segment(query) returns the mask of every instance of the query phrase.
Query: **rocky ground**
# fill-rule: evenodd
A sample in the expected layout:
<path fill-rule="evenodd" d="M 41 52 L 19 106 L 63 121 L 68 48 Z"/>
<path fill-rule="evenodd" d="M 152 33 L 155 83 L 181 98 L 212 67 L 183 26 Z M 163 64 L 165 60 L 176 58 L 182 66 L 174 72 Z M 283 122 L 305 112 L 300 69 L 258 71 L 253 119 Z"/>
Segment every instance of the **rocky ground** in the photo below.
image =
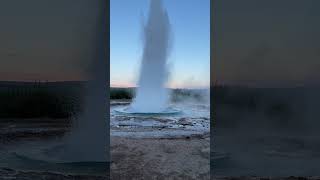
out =
<path fill-rule="evenodd" d="M 210 179 L 210 135 L 208 119 L 201 113 L 194 116 L 156 117 L 139 117 L 111 114 L 111 152 L 110 175 L 111 179 L 119 180 L 168 179 L 191 179 Z M 70 120 L 64 119 L 55 120 L 53 119 L 18 119 L 12 120 L 3 118 L 0 122 L 0 152 L 7 147 L 13 147 L 17 144 L 27 141 L 45 141 L 57 138 L 61 138 L 70 128 Z M 25 170 L 13 168 L 9 166 L 5 166 L 6 162 L 1 162 L 0 171 L 0 180 L 5 179 L 22 179 L 26 180 L 49 179 L 109 179 L 108 171 L 105 175 L 82 175 L 74 173 L 34 170 Z M 250 176 L 235 177 L 217 176 L 211 178 L 219 180 L 227 179 L 231 180 L 244 179 L 270 179 L 275 180 L 286 179 L 291 180 L 302 179 L 320 179 L 319 177 L 282 177 L 277 178 Z M 216 138 L 217 147 L 223 147 L 223 143 L 229 141 L 226 145 L 236 141 L 243 143 L 243 148 L 226 147 L 231 153 L 242 152 L 247 149 L 246 143 L 242 142 L 233 136 L 229 138 Z M 258 139 L 257 141 L 269 144 L 272 142 L 272 146 L 268 145 L 268 147 L 275 147 L 275 140 L 270 141 Z M 112 107 L 129 105 L 128 103 L 122 102 L 116 102 Z M 306 144 L 312 146 L 316 150 L 320 146 L 316 146 L 313 140 Z M 219 133 L 216 133 L 217 137 L 221 137 Z M 288 147 L 293 147 L 291 142 Z M 0 153 L 0 161 L 3 160 Z M 219 174 L 225 174 L 222 170 Z M 253 168 L 255 162 L 251 163 Z M 294 141 L 295 148 L 297 143 Z"/>
<path fill-rule="evenodd" d="M 13 144 L 18 141 L 33 140 L 40 140 L 61 137 L 63 137 L 66 132 L 70 129 L 70 125 L 71 121 L 70 119 L 61 119 L 39 118 L 31 118 L 27 119 L 0 119 L 0 144 Z"/>
<path fill-rule="evenodd" d="M 111 153 L 112 157 L 111 168 L 111 179 L 167 179 L 170 177 L 173 179 L 209 179 L 210 175 L 209 161 L 210 151 L 209 147 L 210 141 L 208 137 L 197 138 L 165 139 L 136 139 L 120 137 L 111 137 Z"/>
<path fill-rule="evenodd" d="M 111 104 L 111 154 L 112 158 L 111 167 L 111 178 L 114 179 L 185 179 L 210 179 L 210 142 L 209 119 L 209 108 L 200 104 L 191 104 L 182 106 L 174 104 L 174 108 L 181 110 L 181 113 L 174 115 L 170 114 L 152 115 L 142 115 L 118 113 L 117 109 L 122 109 L 128 107 L 129 102 L 113 101 Z"/>

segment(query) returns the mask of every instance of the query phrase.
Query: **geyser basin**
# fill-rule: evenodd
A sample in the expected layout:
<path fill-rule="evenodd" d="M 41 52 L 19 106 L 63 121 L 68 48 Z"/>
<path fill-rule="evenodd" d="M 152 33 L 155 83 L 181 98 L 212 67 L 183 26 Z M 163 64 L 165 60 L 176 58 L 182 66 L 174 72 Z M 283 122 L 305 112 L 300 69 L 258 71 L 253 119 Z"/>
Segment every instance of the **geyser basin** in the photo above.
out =
<path fill-rule="evenodd" d="M 133 106 L 115 104 L 111 105 L 110 118 L 111 136 L 125 137 L 132 138 L 181 138 L 190 137 L 194 135 L 199 136 L 207 136 L 209 132 L 210 119 L 209 118 L 210 112 L 208 106 L 204 105 L 200 105 L 181 103 L 171 103 L 165 111 L 149 113 L 143 112 L 136 112 L 129 108 Z"/>
<path fill-rule="evenodd" d="M 161 111 L 157 112 L 146 112 L 136 111 L 134 108 L 130 107 L 127 107 L 123 108 L 115 109 L 116 112 L 124 114 L 129 114 L 146 115 L 164 115 L 177 114 L 182 112 L 181 110 L 170 107 L 167 108 Z"/>

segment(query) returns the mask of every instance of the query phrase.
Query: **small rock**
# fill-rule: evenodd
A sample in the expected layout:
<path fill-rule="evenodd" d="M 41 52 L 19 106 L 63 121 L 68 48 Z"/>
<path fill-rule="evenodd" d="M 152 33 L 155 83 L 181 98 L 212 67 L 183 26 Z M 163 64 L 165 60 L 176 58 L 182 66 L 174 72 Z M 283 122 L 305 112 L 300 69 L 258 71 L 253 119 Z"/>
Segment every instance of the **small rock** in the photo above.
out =
<path fill-rule="evenodd" d="M 170 153 L 168 154 L 176 153 L 176 151 L 175 147 L 168 146 L 164 146 L 163 149 L 165 153 Z"/>
<path fill-rule="evenodd" d="M 191 121 L 190 123 L 186 118 L 182 118 L 178 120 L 178 124 L 183 125 L 193 125 Z"/>
<path fill-rule="evenodd" d="M 210 148 L 209 147 L 207 148 L 201 149 L 201 150 L 200 153 L 201 151 L 201 156 L 205 158 L 210 158 Z"/>

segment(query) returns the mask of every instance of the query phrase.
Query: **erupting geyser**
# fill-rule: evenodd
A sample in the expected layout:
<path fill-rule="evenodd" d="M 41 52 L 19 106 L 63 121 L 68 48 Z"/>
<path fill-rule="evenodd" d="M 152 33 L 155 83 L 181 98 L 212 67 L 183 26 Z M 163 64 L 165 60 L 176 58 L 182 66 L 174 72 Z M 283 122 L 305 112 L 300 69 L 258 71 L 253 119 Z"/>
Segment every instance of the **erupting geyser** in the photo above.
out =
<path fill-rule="evenodd" d="M 139 79 L 135 97 L 131 106 L 127 111 L 131 112 L 142 113 L 160 113 L 166 111 L 168 107 L 167 107 L 169 96 L 168 90 L 165 86 L 168 76 L 167 60 L 169 52 L 170 34 L 170 25 L 168 16 L 166 10 L 163 8 L 161 0 L 151 0 L 148 20 L 146 25 L 144 28 L 144 43 L 142 59 Z"/>

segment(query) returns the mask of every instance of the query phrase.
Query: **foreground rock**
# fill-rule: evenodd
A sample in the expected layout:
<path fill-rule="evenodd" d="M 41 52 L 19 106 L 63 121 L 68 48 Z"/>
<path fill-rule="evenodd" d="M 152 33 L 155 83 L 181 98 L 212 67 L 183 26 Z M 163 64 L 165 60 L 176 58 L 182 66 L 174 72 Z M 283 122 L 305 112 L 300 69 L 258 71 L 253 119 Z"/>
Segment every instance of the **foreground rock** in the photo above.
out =
<path fill-rule="evenodd" d="M 141 139 L 117 137 L 111 137 L 111 155 L 112 159 L 111 166 L 111 179 L 137 179 L 141 180 L 146 179 L 159 179 L 159 180 L 171 178 L 179 180 L 204 179 L 210 179 L 209 152 L 209 146 L 210 140 L 193 137 L 189 139 L 182 138 L 180 139 Z"/>

